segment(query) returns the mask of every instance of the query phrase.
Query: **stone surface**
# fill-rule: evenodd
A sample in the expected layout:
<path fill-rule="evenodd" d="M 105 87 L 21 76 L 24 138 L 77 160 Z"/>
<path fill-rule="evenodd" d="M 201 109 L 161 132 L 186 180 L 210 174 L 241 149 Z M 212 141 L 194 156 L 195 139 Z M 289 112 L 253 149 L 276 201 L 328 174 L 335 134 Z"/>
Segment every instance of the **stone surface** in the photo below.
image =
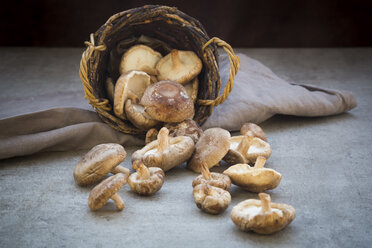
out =
<path fill-rule="evenodd" d="M 72 176 L 73 168 L 85 151 L 43 153 L 25 157 L 0 160 L 0 247 L 111 247 L 115 246 L 138 247 L 372 247 L 372 186 L 370 162 L 372 158 L 372 114 L 372 49 L 241 49 L 241 51 L 267 65 L 280 75 L 285 75 L 301 83 L 309 83 L 325 87 L 350 90 L 355 93 L 359 106 L 347 114 L 321 118 L 305 118 L 285 116 L 276 116 L 262 124 L 274 152 L 265 165 L 282 173 L 283 178 L 278 188 L 268 191 L 274 201 L 293 205 L 297 211 L 297 217 L 290 226 L 278 233 L 268 236 L 241 232 L 231 221 L 229 215 L 232 207 L 241 201 L 250 198 L 258 199 L 257 194 L 246 192 L 235 186 L 231 187 L 232 203 L 222 215 L 214 216 L 203 213 L 194 205 L 191 182 L 198 175 L 186 169 L 184 164 L 166 173 L 165 183 L 159 192 L 149 197 L 138 196 L 125 185 L 119 192 L 126 206 L 122 212 L 117 211 L 113 202 L 109 202 L 103 209 L 93 212 L 88 209 L 88 197 L 91 187 L 82 188 L 75 184 Z M 72 91 L 75 97 L 82 97 L 82 87 L 77 75 L 82 49 L 62 49 L 0 48 L 0 118 L 7 117 L 9 113 L 20 114 L 32 111 L 41 104 L 36 97 L 61 92 Z M 129 157 L 136 147 L 127 147 L 128 157 L 122 164 L 130 169 Z M 82 106 L 89 108 L 86 100 L 82 99 Z M 212 170 L 223 171 L 227 165 Z M 54 103 L 44 103 L 48 109 Z"/>

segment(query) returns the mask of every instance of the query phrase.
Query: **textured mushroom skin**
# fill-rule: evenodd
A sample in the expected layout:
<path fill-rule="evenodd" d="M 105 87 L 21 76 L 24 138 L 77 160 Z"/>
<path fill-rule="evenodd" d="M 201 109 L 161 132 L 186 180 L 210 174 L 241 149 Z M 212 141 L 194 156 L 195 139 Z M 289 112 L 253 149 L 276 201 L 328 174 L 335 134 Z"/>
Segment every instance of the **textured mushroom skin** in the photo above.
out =
<path fill-rule="evenodd" d="M 240 130 L 241 135 L 246 135 L 250 136 L 257 137 L 267 142 L 266 135 L 261 127 L 253 123 L 246 123 L 244 124 L 243 124 Z"/>
<path fill-rule="evenodd" d="M 128 179 L 128 183 L 131 189 L 135 192 L 141 195 L 150 195 L 155 193 L 160 190 L 163 184 L 165 175 L 162 169 L 155 167 L 150 167 L 152 168 L 148 168 L 150 172 L 150 176 L 149 178 L 145 180 L 141 180 L 138 174 L 136 173 L 131 174 Z"/>
<path fill-rule="evenodd" d="M 165 127 L 168 128 L 169 132 L 169 136 L 173 137 L 182 136 L 187 136 L 193 139 L 194 143 L 197 143 L 198 140 L 203 133 L 203 131 L 200 127 L 194 120 L 190 119 L 187 119 L 182 122 L 178 123 L 166 123 Z"/>
<path fill-rule="evenodd" d="M 177 137 L 169 137 L 170 148 L 162 153 L 156 152 L 158 145 L 158 140 L 153 141 L 148 144 L 143 148 L 137 151 L 132 154 L 132 162 L 137 160 L 141 160 L 147 167 L 158 167 L 164 170 L 162 171 L 167 171 L 178 165 L 182 164 L 183 162 L 187 161 L 192 154 L 194 149 L 194 144 L 193 140 L 189 137 L 185 136 L 181 136 Z"/>
<path fill-rule="evenodd" d="M 180 84 L 176 82 L 172 81 L 160 81 L 160 82 L 153 84 L 146 88 L 140 103 L 142 105 L 146 108 L 146 112 L 154 119 L 163 122 L 181 122 L 186 119 L 194 117 L 194 105 L 192 99 L 188 96 L 186 91 L 184 87 Z"/>
<path fill-rule="evenodd" d="M 115 194 L 118 191 L 125 185 L 127 181 L 127 177 L 123 174 L 119 173 L 106 179 L 96 186 L 94 187 L 90 193 L 88 200 L 88 205 L 91 210 L 96 210 L 102 208 L 111 196 Z"/>
<path fill-rule="evenodd" d="M 81 186 L 84 186 L 92 184 L 100 180 L 106 176 L 111 170 L 122 162 L 126 157 L 126 152 L 123 146 L 118 144 L 110 143 L 105 144 L 101 144 L 94 147 L 87 153 L 83 156 L 74 169 L 73 175 L 76 183 Z"/>
<path fill-rule="evenodd" d="M 125 111 L 127 119 L 135 126 L 140 129 L 145 130 L 147 130 L 157 125 L 159 122 L 153 119 L 145 112 L 141 110 L 142 105 L 141 107 L 140 105 L 135 106 L 130 99 L 128 99 L 125 104 Z"/>
<path fill-rule="evenodd" d="M 230 178 L 226 175 L 220 173 L 210 172 L 211 180 L 208 180 L 203 177 L 203 175 L 200 175 L 194 179 L 192 183 L 192 187 L 194 187 L 200 184 L 208 184 L 212 186 L 220 188 L 225 190 L 229 190 L 231 186 L 231 182 Z"/>
<path fill-rule="evenodd" d="M 222 173 L 229 176 L 233 184 L 237 185 L 248 191 L 253 192 L 261 192 L 272 189 L 276 188 L 280 183 L 282 177 L 280 173 L 279 173 L 274 170 L 267 168 L 257 168 L 251 167 L 246 164 L 239 164 L 232 166 L 227 169 Z"/>
<path fill-rule="evenodd" d="M 221 213 L 226 210 L 231 202 L 231 196 L 229 192 L 220 188 L 212 186 L 205 184 L 200 184 L 195 186 L 193 192 L 194 200 L 198 208 L 208 213 L 213 214 L 217 214 Z"/>
<path fill-rule="evenodd" d="M 209 169 L 215 165 L 225 156 L 228 151 L 230 147 L 230 142 L 229 140 L 231 136 L 229 132 L 223 129 L 219 128 L 212 128 L 205 130 L 199 139 L 195 146 L 195 151 L 191 158 L 188 162 L 187 167 L 195 172 L 200 173 L 201 169 L 200 167 L 202 162 L 206 162 Z"/>
<path fill-rule="evenodd" d="M 271 203 L 271 208 L 274 210 L 269 213 L 263 213 L 261 212 L 255 215 L 251 216 L 245 213 L 244 209 L 251 206 L 261 207 L 261 201 L 253 199 L 249 199 L 242 202 L 232 208 L 231 214 L 231 218 L 235 225 L 237 225 L 241 230 L 246 232 L 251 231 L 261 234 L 270 234 L 278 231 L 282 229 L 291 223 L 296 216 L 296 211 L 292 206 L 285 204 L 275 203 Z"/>

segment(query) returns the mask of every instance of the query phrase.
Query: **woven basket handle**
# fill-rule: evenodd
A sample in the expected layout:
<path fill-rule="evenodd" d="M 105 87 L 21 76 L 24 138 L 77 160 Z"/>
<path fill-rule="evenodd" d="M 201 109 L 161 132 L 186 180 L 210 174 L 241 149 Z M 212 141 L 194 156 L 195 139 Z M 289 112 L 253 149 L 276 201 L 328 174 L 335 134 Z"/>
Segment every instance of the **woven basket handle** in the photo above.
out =
<path fill-rule="evenodd" d="M 198 102 L 199 105 L 204 105 L 211 106 L 211 112 L 213 108 L 213 107 L 218 105 L 224 102 L 233 88 L 233 82 L 236 75 L 238 71 L 240 66 L 240 62 L 239 58 L 234 52 L 232 48 L 229 44 L 222 40 L 216 37 L 212 37 L 202 48 L 203 53 L 204 51 L 212 42 L 215 43 L 218 47 L 222 47 L 228 55 L 229 58 L 230 66 L 229 78 L 224 89 L 222 94 L 215 99 L 213 100 L 205 100 L 199 99 Z"/>

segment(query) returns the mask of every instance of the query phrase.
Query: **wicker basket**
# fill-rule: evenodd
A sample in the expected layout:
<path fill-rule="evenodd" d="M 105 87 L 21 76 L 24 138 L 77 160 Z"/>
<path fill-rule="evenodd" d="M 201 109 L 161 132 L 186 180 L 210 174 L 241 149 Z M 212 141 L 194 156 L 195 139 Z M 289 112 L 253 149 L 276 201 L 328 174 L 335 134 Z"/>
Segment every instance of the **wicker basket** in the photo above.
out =
<path fill-rule="evenodd" d="M 188 50 L 194 51 L 202 61 L 204 67 L 198 77 L 199 81 L 198 96 L 195 107 L 195 113 L 194 120 L 201 124 L 212 114 L 213 107 L 225 101 L 233 86 L 233 80 L 239 68 L 239 59 L 234 53 L 231 47 L 225 42 L 217 38 L 210 39 L 203 27 L 198 21 L 173 7 L 149 5 L 121 12 L 110 17 L 104 25 L 96 32 L 90 36 L 90 41 L 84 43 L 88 46 L 83 54 L 80 65 L 80 76 L 82 80 L 85 92 L 85 97 L 94 108 L 102 120 L 113 128 L 124 133 L 137 134 L 145 132 L 136 128 L 128 121 L 122 121 L 113 114 L 112 103 L 109 102 L 104 85 L 106 79 L 108 75 L 108 67 L 110 55 L 110 51 L 121 41 L 142 35 L 156 39 L 166 43 L 173 49 Z M 218 56 L 217 47 L 221 47 L 227 52 L 230 62 L 230 76 L 222 94 L 218 96 L 220 90 L 221 84 L 217 60 Z"/>

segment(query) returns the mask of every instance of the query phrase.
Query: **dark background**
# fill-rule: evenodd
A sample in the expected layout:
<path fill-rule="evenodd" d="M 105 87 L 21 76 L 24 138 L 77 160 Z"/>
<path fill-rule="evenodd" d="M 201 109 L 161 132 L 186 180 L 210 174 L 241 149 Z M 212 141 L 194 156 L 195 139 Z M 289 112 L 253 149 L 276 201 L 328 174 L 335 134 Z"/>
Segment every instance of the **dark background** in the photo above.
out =
<path fill-rule="evenodd" d="M 263 0 L 197 1 L 155 1 L 115 0 L 111 1 L 97 0 L 86 1 L 72 0 L 61 1 L 51 0 L 20 1 L 12 0 L 2 4 L 0 8 L 0 16 L 2 28 L 0 36 L 0 46 L 83 46 L 83 42 L 89 39 L 89 34 L 96 31 L 112 14 L 131 8 L 149 4 L 161 4 L 178 7 L 178 9 L 199 20 L 205 27 L 210 37 L 215 36 L 225 40 L 235 47 L 331 47 L 372 46 L 372 0 L 326 0 L 322 1 L 312 0 L 277 0 L 267 1 Z"/>

